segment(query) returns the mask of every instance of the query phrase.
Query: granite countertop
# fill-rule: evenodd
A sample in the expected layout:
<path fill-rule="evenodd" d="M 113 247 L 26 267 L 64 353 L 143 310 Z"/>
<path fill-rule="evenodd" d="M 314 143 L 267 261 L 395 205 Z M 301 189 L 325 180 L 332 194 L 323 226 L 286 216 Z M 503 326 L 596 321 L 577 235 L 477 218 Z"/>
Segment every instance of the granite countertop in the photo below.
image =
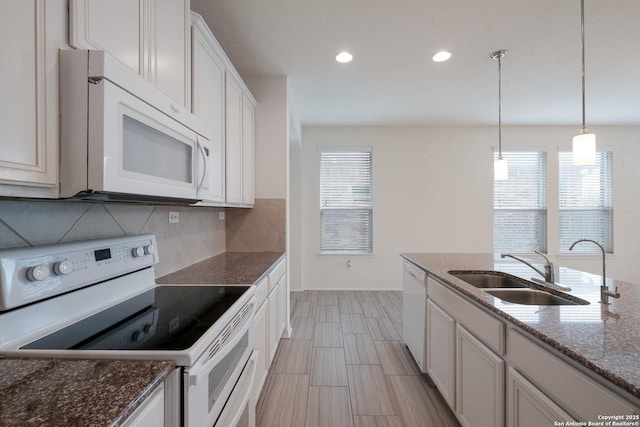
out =
<path fill-rule="evenodd" d="M 225 252 L 220 254 L 156 279 L 156 284 L 253 284 L 259 280 L 273 264 L 283 256 L 285 252 Z"/>
<path fill-rule="evenodd" d="M 607 278 L 607 284 L 612 291 L 617 286 L 621 295 L 620 299 L 610 298 L 611 305 L 606 306 L 599 303 L 600 295 L 601 276 L 561 267 L 556 270 L 556 282 L 573 288 L 566 294 L 589 301 L 588 305 L 541 306 L 507 303 L 447 273 L 453 270 L 492 270 L 505 272 L 528 280 L 539 275 L 529 267 L 514 260 L 498 258 L 493 254 L 430 253 L 406 253 L 401 256 L 427 272 L 437 277 L 490 311 L 507 320 L 636 397 L 640 398 L 640 309 L 640 286 Z M 543 264 L 531 260 L 536 267 L 543 269 Z"/>
<path fill-rule="evenodd" d="M 175 367 L 174 362 L 165 361 L 116 360 L 38 359 L 9 358 L 0 360 L 0 426 L 119 426 L 153 391 Z"/>

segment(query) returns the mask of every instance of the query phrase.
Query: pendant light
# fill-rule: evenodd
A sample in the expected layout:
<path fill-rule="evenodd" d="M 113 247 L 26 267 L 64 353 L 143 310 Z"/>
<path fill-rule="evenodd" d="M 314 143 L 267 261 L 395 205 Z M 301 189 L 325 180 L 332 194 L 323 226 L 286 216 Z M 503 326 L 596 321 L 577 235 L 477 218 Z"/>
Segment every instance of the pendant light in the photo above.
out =
<path fill-rule="evenodd" d="M 581 0 L 581 32 L 582 54 L 582 128 L 580 134 L 573 137 L 572 152 L 573 150 L 573 165 L 591 165 L 596 163 L 596 138 L 595 134 L 589 132 L 586 127 L 585 112 L 585 46 L 584 23 L 584 0 Z"/>
<path fill-rule="evenodd" d="M 498 73 L 499 77 L 498 94 L 498 114 L 499 118 L 498 122 L 499 126 L 498 128 L 499 134 L 499 151 L 498 158 L 494 162 L 494 180 L 508 180 L 508 167 L 507 160 L 503 158 L 502 154 L 501 131 L 501 60 L 505 57 L 508 52 L 507 50 L 499 50 L 491 53 L 491 58 L 498 61 Z"/>

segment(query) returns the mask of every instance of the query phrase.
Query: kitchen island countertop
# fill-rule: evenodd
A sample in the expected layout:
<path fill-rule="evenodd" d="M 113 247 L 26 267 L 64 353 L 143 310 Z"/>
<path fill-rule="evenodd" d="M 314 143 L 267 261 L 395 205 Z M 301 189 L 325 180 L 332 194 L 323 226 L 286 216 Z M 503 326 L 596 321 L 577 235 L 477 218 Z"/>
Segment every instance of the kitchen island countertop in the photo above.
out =
<path fill-rule="evenodd" d="M 567 294 L 588 301 L 589 305 L 524 305 L 505 302 L 450 274 L 454 270 L 489 270 L 506 272 L 528 280 L 537 275 L 531 268 L 517 261 L 486 253 L 404 253 L 402 257 L 440 280 L 478 304 L 517 326 L 635 397 L 640 399 L 640 305 L 640 286 L 608 278 L 606 283 L 610 289 L 618 288 L 621 298 L 610 298 L 611 304 L 607 306 L 599 303 L 600 295 L 601 276 L 562 267 L 556 270 L 556 282 L 573 288 Z M 539 269 L 543 265 L 532 260 Z"/>
<path fill-rule="evenodd" d="M 114 360 L 41 359 L 21 358 L 0 359 L 0 426 L 119 426 L 164 380 L 175 367 L 174 361 Z"/>

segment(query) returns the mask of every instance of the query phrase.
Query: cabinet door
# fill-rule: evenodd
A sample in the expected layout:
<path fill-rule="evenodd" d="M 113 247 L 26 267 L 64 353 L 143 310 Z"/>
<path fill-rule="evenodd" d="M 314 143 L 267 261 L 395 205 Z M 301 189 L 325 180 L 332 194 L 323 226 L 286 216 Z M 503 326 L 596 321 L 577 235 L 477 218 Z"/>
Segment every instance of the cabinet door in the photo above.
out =
<path fill-rule="evenodd" d="M 277 330 L 280 338 L 281 337 L 286 325 L 285 322 L 286 318 L 285 315 L 286 309 L 286 305 L 288 302 L 288 296 L 286 283 L 286 275 L 282 275 L 278 282 L 278 297 L 277 320 Z"/>
<path fill-rule="evenodd" d="M 192 112 L 203 120 L 205 137 L 209 140 L 210 148 L 209 176 L 210 180 L 207 201 L 225 202 L 225 169 L 224 146 L 224 114 L 225 104 L 224 97 L 225 83 L 224 79 L 225 71 L 223 63 L 217 54 L 214 46 L 215 42 L 208 28 L 204 22 L 199 16 L 195 14 L 193 23 L 192 44 Z"/>
<path fill-rule="evenodd" d="M 242 201 L 243 205 L 253 206 L 255 201 L 254 189 L 255 185 L 254 178 L 255 153 L 254 106 L 247 95 L 243 95 L 242 126 L 242 185 L 243 189 L 242 196 Z"/>
<path fill-rule="evenodd" d="M 504 361 L 496 355 L 463 327 L 458 324 L 456 330 L 456 363 L 457 367 L 456 386 L 456 413 L 460 422 L 464 426 L 493 426 L 498 427 L 504 425 Z"/>
<path fill-rule="evenodd" d="M 70 11 L 69 28 L 70 45 L 79 49 L 95 49 L 108 51 L 136 72 L 148 79 L 148 57 L 145 47 L 149 23 L 145 15 L 145 0 L 112 0 L 106 1 L 84 0 L 69 0 Z"/>
<path fill-rule="evenodd" d="M 268 302 L 266 299 L 258 309 L 256 313 L 255 349 L 257 353 L 255 381 L 252 392 L 254 402 L 257 402 L 263 385 L 267 375 L 270 365 L 268 362 L 268 352 L 269 348 L 268 343 L 268 332 L 267 311 Z"/>
<path fill-rule="evenodd" d="M 13 187 L 1 186 L 0 195 L 36 197 L 58 197 L 58 32 L 62 9 L 60 1 L 26 0 L 17 2 L 1 2 L 0 14 L 6 17 L 0 27 L 0 34 L 3 40 L 3 64 L 0 68 L 0 92 L 2 96 L 0 120 L 0 183 L 17 185 Z M 35 190 L 29 186 L 50 187 Z"/>
<path fill-rule="evenodd" d="M 70 45 L 76 48 L 106 50 L 168 95 L 184 106 L 190 107 L 190 2 L 183 0 L 70 0 Z"/>
<path fill-rule="evenodd" d="M 557 405 L 532 384 L 512 368 L 509 368 L 507 378 L 507 427 L 537 427 L 543 425 L 553 426 L 557 422 L 566 422 L 574 419 L 565 412 Z"/>
<path fill-rule="evenodd" d="M 268 311 L 267 315 L 268 325 L 268 352 L 267 365 L 271 365 L 277 348 L 280 337 L 277 330 L 278 328 L 278 287 L 276 286 L 271 291 L 268 297 Z"/>
<path fill-rule="evenodd" d="M 455 409 L 455 323 L 453 318 L 451 317 L 430 300 L 428 300 L 426 309 L 427 313 L 427 372 L 450 407 Z"/>
<path fill-rule="evenodd" d="M 135 411 L 135 412 L 124 421 L 123 427 L 165 426 L 164 395 L 164 384 L 160 384 L 153 392 Z"/>
<path fill-rule="evenodd" d="M 166 94 L 189 109 L 191 96 L 190 73 L 191 32 L 190 21 L 190 2 L 183 0 L 149 0 L 150 50 L 150 81 Z"/>
<path fill-rule="evenodd" d="M 242 176 L 243 172 L 242 167 L 243 156 L 242 147 L 242 112 L 243 108 L 242 104 L 243 96 L 241 86 L 227 73 L 226 78 L 225 109 L 225 140 L 226 162 L 226 202 L 232 204 L 241 204 L 243 200 L 242 195 L 243 186 L 242 181 Z"/>

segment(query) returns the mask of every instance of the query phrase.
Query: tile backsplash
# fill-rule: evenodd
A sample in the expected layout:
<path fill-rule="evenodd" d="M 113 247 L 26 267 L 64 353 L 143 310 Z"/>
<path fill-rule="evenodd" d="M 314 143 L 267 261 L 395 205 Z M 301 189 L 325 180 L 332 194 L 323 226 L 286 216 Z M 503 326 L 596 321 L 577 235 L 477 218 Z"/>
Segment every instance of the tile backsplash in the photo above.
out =
<path fill-rule="evenodd" d="M 284 252 L 286 245 L 286 199 L 256 199 L 253 209 L 241 209 L 237 208 L 227 209 L 226 218 L 227 222 L 226 235 L 226 241 L 227 251 L 271 251 Z"/>
<path fill-rule="evenodd" d="M 130 204 L 105 204 L 86 202 L 62 201 L 20 201 L 6 200 L 0 202 L 0 248 L 28 246 L 149 233 L 156 234 L 160 262 L 155 267 L 156 277 L 162 276 L 220 253 L 226 251 L 226 238 L 225 221 L 219 220 L 219 214 L 224 208 L 138 205 Z M 180 220 L 178 224 L 170 224 L 168 220 L 169 212 L 178 212 Z"/>

